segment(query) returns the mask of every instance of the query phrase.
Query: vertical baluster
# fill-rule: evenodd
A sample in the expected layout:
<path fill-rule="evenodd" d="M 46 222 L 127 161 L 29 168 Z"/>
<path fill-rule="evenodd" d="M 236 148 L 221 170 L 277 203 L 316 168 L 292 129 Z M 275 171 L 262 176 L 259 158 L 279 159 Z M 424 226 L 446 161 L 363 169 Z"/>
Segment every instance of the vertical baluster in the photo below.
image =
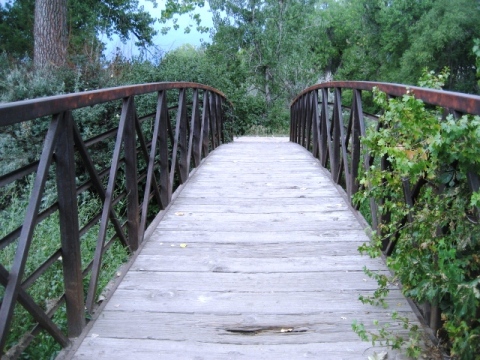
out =
<path fill-rule="evenodd" d="M 218 130 L 216 124 L 217 124 L 216 117 L 216 97 L 214 93 L 211 93 L 209 99 L 210 100 L 209 107 L 209 111 L 210 119 L 209 119 L 211 143 L 212 149 L 214 149 L 219 145 L 217 141 L 217 136 Z"/>
<path fill-rule="evenodd" d="M 139 244 L 139 207 L 138 200 L 137 161 L 136 132 L 135 127 L 136 113 L 134 100 L 133 96 L 128 98 L 128 109 L 125 127 L 124 140 L 125 164 L 126 187 L 127 195 L 128 242 L 131 251 L 137 251 Z"/>
<path fill-rule="evenodd" d="M 298 99 L 293 105 L 292 109 L 293 113 L 293 121 L 292 119 L 293 125 L 294 127 L 292 132 L 293 138 L 293 142 L 298 143 Z"/>
<path fill-rule="evenodd" d="M 165 91 L 159 91 L 157 106 L 157 112 L 155 121 L 158 122 L 158 143 L 160 159 L 160 192 L 162 203 L 162 209 L 165 209 L 171 201 L 173 182 L 171 181 L 169 165 L 169 150 L 168 143 L 169 133 L 168 129 L 170 120 L 169 119 L 167 99 L 166 89 Z"/>
<path fill-rule="evenodd" d="M 189 144 L 189 154 L 188 158 L 190 159 L 190 154 L 193 153 L 193 159 L 194 167 L 198 167 L 200 165 L 201 157 L 201 127 L 199 111 L 199 90 L 194 88 L 193 99 L 193 103 L 191 123 L 191 128 Z"/>
<path fill-rule="evenodd" d="M 340 164 L 341 136 L 341 131 L 340 127 L 343 122 L 341 119 L 342 115 L 341 88 L 335 88 L 334 90 L 335 96 L 333 114 L 332 123 L 331 123 L 333 127 L 332 132 L 331 160 L 331 168 L 332 178 L 336 183 L 340 182 L 341 173 L 340 169 L 341 163 Z"/>
<path fill-rule="evenodd" d="M 321 159 L 321 163 L 323 167 L 327 167 L 328 157 L 329 152 L 328 149 L 328 137 L 327 124 L 329 115 L 328 114 L 328 88 L 322 88 L 322 100 L 320 120 L 320 147 L 321 151 L 320 154 Z"/>
<path fill-rule="evenodd" d="M 307 101 L 307 97 L 305 93 L 302 97 L 301 102 L 301 143 L 300 143 L 304 148 L 306 145 L 306 119 L 307 115 L 306 111 Z"/>
<path fill-rule="evenodd" d="M 179 89 L 179 97 L 176 121 L 175 140 L 173 148 L 172 163 L 174 158 L 178 163 L 179 179 L 181 184 L 185 183 L 188 177 L 187 158 L 188 153 L 187 146 L 187 127 L 186 104 L 186 89 Z M 171 176 L 171 181 L 173 184 L 173 177 L 174 173 L 172 171 Z"/>
<path fill-rule="evenodd" d="M 225 131 L 223 122 L 222 105 L 222 99 L 219 94 L 215 94 L 216 100 L 216 109 L 217 129 L 217 144 L 221 144 L 225 143 L 224 131 Z"/>
<path fill-rule="evenodd" d="M 74 337 L 79 336 L 85 325 L 83 279 L 82 270 L 78 215 L 78 207 L 76 193 L 74 148 L 73 127 L 73 119 L 70 111 L 63 114 L 63 118 L 60 124 L 59 135 L 55 153 L 57 186 L 61 244 L 62 248 L 62 262 L 64 277 L 65 296 L 68 332 L 69 337 Z"/>
<path fill-rule="evenodd" d="M 209 129 L 210 121 L 210 105 L 209 107 L 210 102 L 209 97 L 210 99 L 210 92 L 206 90 L 204 92 L 203 106 L 202 117 L 202 128 L 201 132 L 202 136 L 202 140 L 201 142 L 203 150 L 203 155 L 204 157 L 208 156 L 209 152 L 209 137 L 210 127 Z"/>
<path fill-rule="evenodd" d="M 300 145 L 301 143 L 301 98 L 299 98 L 296 103 L 295 118 L 296 116 L 296 143 Z"/>
<path fill-rule="evenodd" d="M 313 144 L 312 153 L 314 157 L 319 158 L 320 150 L 320 120 L 318 112 L 318 90 L 314 90 L 312 93 L 312 107 L 313 137 Z"/>
<path fill-rule="evenodd" d="M 306 94 L 306 143 L 305 148 L 309 151 L 311 150 L 311 146 L 312 140 L 311 141 L 312 123 L 312 115 L 311 117 L 312 111 L 312 105 L 311 100 L 312 96 L 311 92 L 310 92 Z"/>

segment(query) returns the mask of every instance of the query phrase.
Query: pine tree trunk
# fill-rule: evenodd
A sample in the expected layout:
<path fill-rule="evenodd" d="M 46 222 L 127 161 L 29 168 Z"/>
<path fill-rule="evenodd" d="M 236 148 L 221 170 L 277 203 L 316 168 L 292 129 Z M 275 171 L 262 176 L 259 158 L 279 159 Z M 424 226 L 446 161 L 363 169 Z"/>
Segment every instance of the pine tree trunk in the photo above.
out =
<path fill-rule="evenodd" d="M 62 66 L 66 63 L 67 47 L 67 0 L 36 0 L 35 5 L 34 42 L 34 63 L 36 68 L 42 68 L 54 66 Z"/>

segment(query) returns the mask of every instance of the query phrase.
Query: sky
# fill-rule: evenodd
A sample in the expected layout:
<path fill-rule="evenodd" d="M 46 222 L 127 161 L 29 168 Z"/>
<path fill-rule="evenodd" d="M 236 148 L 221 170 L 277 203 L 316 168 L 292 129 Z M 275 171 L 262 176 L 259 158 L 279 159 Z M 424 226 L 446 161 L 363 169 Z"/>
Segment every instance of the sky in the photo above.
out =
<path fill-rule="evenodd" d="M 173 24 L 172 20 L 166 24 L 155 23 L 155 27 L 158 31 L 153 43 L 163 51 L 167 52 L 187 43 L 196 46 L 200 46 L 202 41 L 210 42 L 209 33 L 202 34 L 196 31 L 193 25 L 189 34 L 185 34 L 184 29 L 187 24 L 194 25 L 188 14 L 178 17 L 179 30 L 173 30 Z M 139 53 L 134 44 L 135 40 L 133 38 L 124 45 L 116 36 L 111 42 L 106 37 L 99 37 L 108 44 L 105 53 L 106 58 L 111 58 L 115 53 L 117 47 L 121 50 L 124 56 L 129 57 L 136 55 Z M 156 18 L 160 17 L 160 13 L 165 7 L 165 0 L 157 0 L 158 6 L 155 10 L 150 2 L 143 0 L 139 0 L 139 5 L 143 5 L 145 9 L 151 13 L 152 17 Z M 207 2 L 205 6 L 197 11 L 200 15 L 202 20 L 201 25 L 209 27 L 213 26 L 212 18 L 208 4 Z M 161 35 L 160 30 L 163 26 L 168 26 L 172 28 L 166 35 Z"/>

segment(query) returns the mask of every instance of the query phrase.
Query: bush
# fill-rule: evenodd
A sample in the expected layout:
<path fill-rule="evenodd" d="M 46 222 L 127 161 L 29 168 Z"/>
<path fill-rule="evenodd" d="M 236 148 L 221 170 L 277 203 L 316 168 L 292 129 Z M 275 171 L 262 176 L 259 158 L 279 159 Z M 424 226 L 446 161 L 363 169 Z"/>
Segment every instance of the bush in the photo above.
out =
<path fill-rule="evenodd" d="M 440 112 L 426 109 L 422 101 L 416 99 L 413 93 L 400 98 L 388 100 L 386 94 L 376 91 L 375 102 L 386 111 L 380 119 L 380 130 L 370 129 L 362 140 L 363 144 L 376 159 L 386 157 L 392 168 L 385 170 L 374 164 L 359 180 L 367 189 L 356 194 L 355 201 L 360 203 L 372 198 L 380 205 L 378 209 L 380 214 L 390 216 L 390 222 L 380 224 L 379 230 L 374 234 L 372 243 L 363 245 L 360 250 L 374 256 L 380 256 L 383 240 L 396 239 L 395 250 L 386 263 L 396 274 L 390 278 L 373 274 L 379 281 L 379 290 L 376 294 L 377 299 L 364 299 L 369 302 L 382 298 L 388 291 L 388 283 L 400 281 L 403 293 L 419 304 L 427 302 L 440 307 L 442 315 L 442 327 L 439 332 L 450 349 L 452 357 L 463 359 L 479 359 L 480 348 L 480 234 L 478 211 L 480 204 L 480 192 L 471 192 L 468 179 L 469 172 L 480 174 L 480 117 L 466 116 L 456 119 L 449 115 L 445 121 L 439 121 Z M 404 189 L 408 184 L 412 190 L 417 185 L 421 187 L 413 201 L 413 207 L 406 204 Z"/>

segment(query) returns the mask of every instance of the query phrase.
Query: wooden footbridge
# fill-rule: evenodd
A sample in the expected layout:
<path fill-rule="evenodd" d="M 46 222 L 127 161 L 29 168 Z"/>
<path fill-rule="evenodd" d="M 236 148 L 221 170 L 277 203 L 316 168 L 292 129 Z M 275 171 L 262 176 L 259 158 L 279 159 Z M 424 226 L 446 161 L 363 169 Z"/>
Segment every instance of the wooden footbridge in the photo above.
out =
<path fill-rule="evenodd" d="M 376 84 L 393 96 L 401 96 L 407 89 L 399 85 L 354 83 L 326 83 L 304 91 L 292 105 L 290 138 L 242 137 L 233 139 L 234 122 L 223 94 L 206 86 L 188 83 L 161 83 L 128 87 L 0 105 L 0 124 L 6 128 L 23 124 L 28 120 L 51 115 L 38 159 L 0 177 L 0 186 L 12 186 L 31 173 L 36 175 L 23 222 L 8 230 L 0 242 L 0 249 L 15 249 L 13 259 L 0 265 L 0 281 L 4 287 L 0 318 L 0 336 L 5 358 L 17 358 L 42 330 L 65 348 L 60 359 L 365 359 L 374 353 L 389 352 L 388 360 L 405 358 L 402 352 L 362 342 L 352 330 L 354 320 L 374 331 L 374 322 L 399 327 L 390 319 L 393 310 L 417 323 L 419 313 L 392 284 L 387 308 L 361 304 L 359 295 L 372 295 L 377 283 L 364 274 L 363 267 L 388 272 L 383 260 L 359 255 L 357 246 L 369 241 L 367 224 L 351 204 L 351 195 L 360 190 L 356 178 L 360 166 L 369 166 L 370 157 L 361 153 L 360 136 L 366 131 L 360 90 L 371 90 Z M 79 108 L 112 104 L 111 116 L 118 110 L 117 125 L 86 139 L 86 125 L 77 120 Z M 457 113 L 480 114 L 479 97 L 418 89 L 418 94 L 434 105 L 447 107 Z M 106 293 L 99 286 L 106 255 L 117 242 L 128 248 L 133 255 L 129 263 L 117 272 L 117 279 Z M 58 247 L 32 267 L 29 260 L 43 240 L 36 237 L 34 230 L 55 215 L 59 224 Z M 29 290 L 56 266 L 65 281 L 60 293 L 38 300 Z M 22 339 L 12 339 L 9 331 L 21 315 L 20 307 L 30 314 L 32 327 Z M 340 88 L 353 89 L 353 102 L 344 124 Z M 84 199 L 96 198 L 100 204 L 97 212 L 83 220 Z M 420 320 L 430 326 L 435 320 L 435 309 Z M 49 190 L 57 195 L 51 204 L 44 200 Z M 110 163 L 97 156 L 101 150 L 109 154 Z M 153 111 L 145 111 L 135 104 L 151 104 Z M 376 227 L 376 207 L 372 204 L 372 225 Z M 175 106 L 168 103 L 170 94 L 175 93 Z M 93 244 L 87 237 L 92 231 L 96 235 Z M 329 103 L 329 87 L 335 99 Z M 63 322 L 55 318 L 64 311 Z"/>
<path fill-rule="evenodd" d="M 371 344 L 361 341 L 351 328 L 354 319 L 370 324 L 375 320 L 388 321 L 393 308 L 403 313 L 412 311 L 398 290 L 392 293 L 391 309 L 362 305 L 357 296 L 373 292 L 377 283 L 362 271 L 364 266 L 374 269 L 386 269 L 382 261 L 360 256 L 356 248 L 368 239 L 362 226 L 318 162 L 303 148 L 282 138 L 241 138 L 231 143 L 221 146 L 208 156 L 170 206 L 151 237 L 146 241 L 128 272 L 77 350 L 73 354 L 73 359 L 156 359 L 235 358 L 280 359 L 305 358 L 324 359 L 360 359 L 372 354 Z"/>

